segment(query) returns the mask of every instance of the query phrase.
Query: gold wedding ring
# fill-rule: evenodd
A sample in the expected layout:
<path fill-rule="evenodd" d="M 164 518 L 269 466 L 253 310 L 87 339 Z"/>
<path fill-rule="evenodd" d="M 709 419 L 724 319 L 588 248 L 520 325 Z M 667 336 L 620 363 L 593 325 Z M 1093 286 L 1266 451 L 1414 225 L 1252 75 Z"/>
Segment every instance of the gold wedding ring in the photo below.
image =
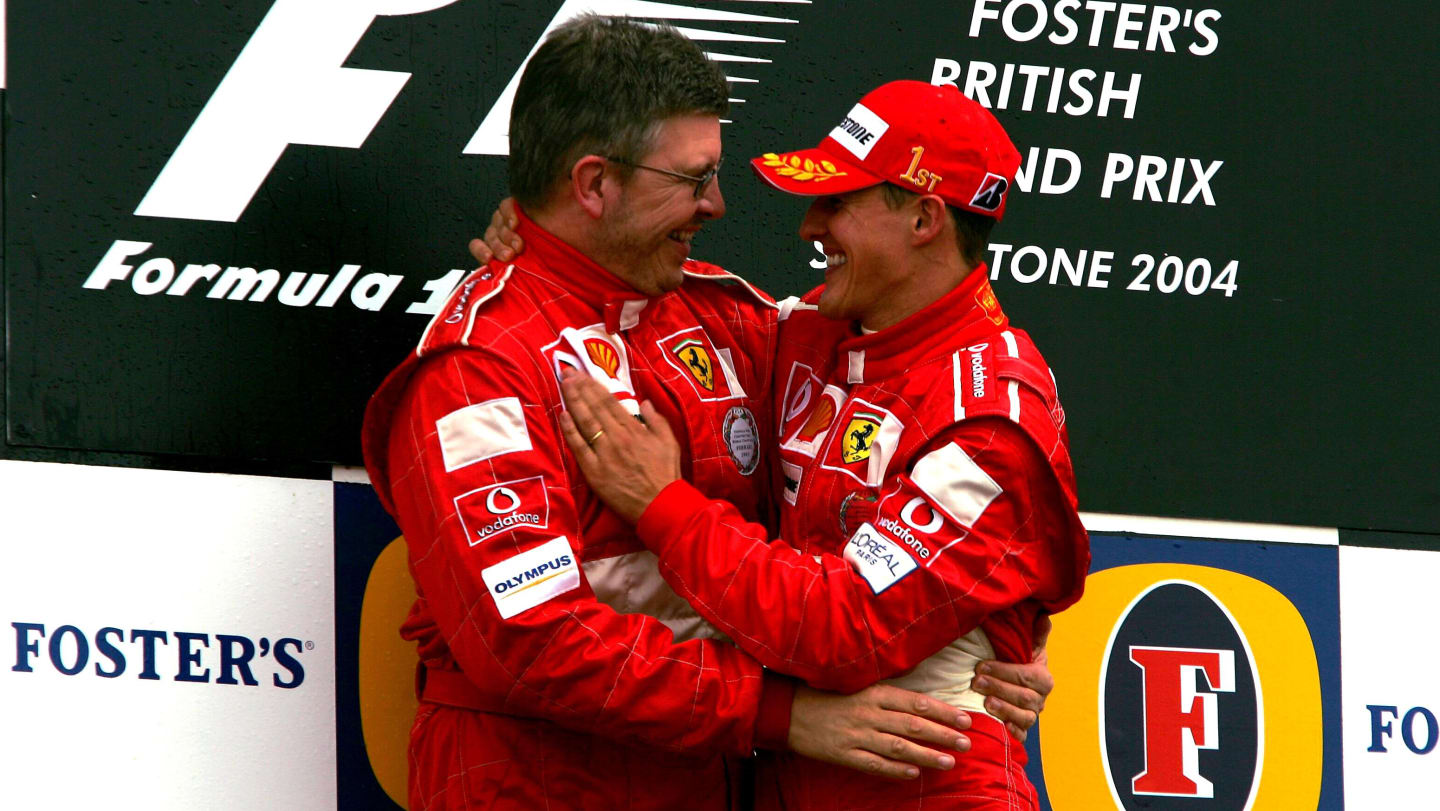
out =
<path fill-rule="evenodd" d="M 605 433 L 604 428 L 596 431 L 593 435 L 586 440 L 588 446 L 593 446 L 596 441 Z"/>

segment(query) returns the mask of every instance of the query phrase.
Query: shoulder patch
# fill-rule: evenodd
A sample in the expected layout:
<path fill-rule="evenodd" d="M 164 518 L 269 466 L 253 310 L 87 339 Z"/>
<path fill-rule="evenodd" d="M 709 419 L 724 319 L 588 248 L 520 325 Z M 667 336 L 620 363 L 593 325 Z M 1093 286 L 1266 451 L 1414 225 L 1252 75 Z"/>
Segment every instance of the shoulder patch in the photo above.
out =
<path fill-rule="evenodd" d="M 704 280 L 724 286 L 742 288 L 757 302 L 763 306 L 772 309 L 778 309 L 778 305 L 773 298 L 741 277 L 715 265 L 688 259 L 683 268 L 684 273 L 688 278 Z"/>
<path fill-rule="evenodd" d="M 446 473 L 474 463 L 511 452 L 531 450 L 533 446 L 525 423 L 522 404 L 517 397 L 497 399 L 464 407 L 448 414 L 436 421 L 436 435 L 439 443 Z"/>
<path fill-rule="evenodd" d="M 857 573 L 865 579 L 874 593 L 878 595 L 915 570 L 918 566 L 912 555 L 902 547 L 886 537 L 867 521 L 849 539 L 843 551 L 843 557 Z"/>
<path fill-rule="evenodd" d="M 456 511 L 470 547 L 494 537 L 524 527 L 543 529 L 548 528 L 549 502 L 545 479 L 542 475 L 524 479 L 502 482 L 475 489 L 454 498 Z"/>
<path fill-rule="evenodd" d="M 458 284 L 439 311 L 431 320 L 423 333 L 416 351 L 417 356 L 424 356 L 446 347 L 457 345 L 467 345 L 470 332 L 474 323 L 476 312 L 504 288 L 515 268 L 512 263 L 501 267 L 494 263 L 474 270 Z"/>
<path fill-rule="evenodd" d="M 975 343 L 952 354 L 952 368 L 954 388 L 954 416 L 957 421 L 995 411 L 1002 396 L 996 366 L 998 340 L 992 339 Z"/>
<path fill-rule="evenodd" d="M 565 536 L 561 536 L 482 570 L 481 575 L 502 619 L 507 619 L 579 587 L 581 582 L 580 569 L 570 543 Z"/>
<path fill-rule="evenodd" d="M 990 504 L 1003 493 L 1003 489 L 957 444 L 950 442 L 926 455 L 916 462 L 910 476 L 915 485 L 951 518 L 964 527 L 973 527 Z"/>

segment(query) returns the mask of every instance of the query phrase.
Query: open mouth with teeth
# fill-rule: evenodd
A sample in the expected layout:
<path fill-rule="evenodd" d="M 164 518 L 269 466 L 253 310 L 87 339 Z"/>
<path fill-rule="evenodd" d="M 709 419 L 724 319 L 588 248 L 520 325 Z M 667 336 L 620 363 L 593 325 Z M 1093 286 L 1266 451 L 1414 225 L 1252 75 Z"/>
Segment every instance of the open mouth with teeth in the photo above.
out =
<path fill-rule="evenodd" d="M 677 230 L 671 232 L 667 235 L 669 239 L 682 244 L 688 248 L 696 235 L 697 231 Z"/>
<path fill-rule="evenodd" d="M 833 268 L 841 266 L 848 262 L 848 255 L 841 253 L 826 253 L 826 260 L 827 268 Z"/>

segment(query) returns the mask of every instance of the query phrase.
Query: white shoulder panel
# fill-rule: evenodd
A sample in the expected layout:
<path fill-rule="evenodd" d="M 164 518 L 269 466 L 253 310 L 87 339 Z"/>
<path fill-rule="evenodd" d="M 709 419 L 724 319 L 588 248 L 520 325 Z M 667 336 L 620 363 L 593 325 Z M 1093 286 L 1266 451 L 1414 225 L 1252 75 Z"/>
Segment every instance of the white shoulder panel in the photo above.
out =
<path fill-rule="evenodd" d="M 990 503 L 1003 493 L 1003 489 L 956 444 L 950 443 L 927 454 L 917 462 L 911 474 L 912 481 L 952 518 L 965 527 L 973 527 Z"/>
<path fill-rule="evenodd" d="M 436 427 L 446 471 L 450 472 L 473 463 L 511 452 L 531 450 L 532 445 L 524 419 L 522 406 L 518 398 L 511 397 L 493 400 L 459 409 L 437 420 Z"/>

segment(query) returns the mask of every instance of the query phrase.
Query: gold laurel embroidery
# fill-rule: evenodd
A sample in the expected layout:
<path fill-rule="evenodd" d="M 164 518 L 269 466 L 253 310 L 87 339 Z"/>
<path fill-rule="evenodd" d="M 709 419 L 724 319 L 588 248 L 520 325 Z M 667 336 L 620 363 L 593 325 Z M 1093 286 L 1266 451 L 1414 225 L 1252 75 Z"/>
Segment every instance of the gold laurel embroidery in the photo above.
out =
<path fill-rule="evenodd" d="M 776 174 L 801 181 L 823 181 L 834 177 L 845 176 L 847 172 L 839 171 L 833 163 L 827 160 L 816 162 L 808 158 L 802 160 L 798 155 L 782 157 L 775 153 L 765 153 L 762 157 L 762 165 L 775 169 Z"/>

